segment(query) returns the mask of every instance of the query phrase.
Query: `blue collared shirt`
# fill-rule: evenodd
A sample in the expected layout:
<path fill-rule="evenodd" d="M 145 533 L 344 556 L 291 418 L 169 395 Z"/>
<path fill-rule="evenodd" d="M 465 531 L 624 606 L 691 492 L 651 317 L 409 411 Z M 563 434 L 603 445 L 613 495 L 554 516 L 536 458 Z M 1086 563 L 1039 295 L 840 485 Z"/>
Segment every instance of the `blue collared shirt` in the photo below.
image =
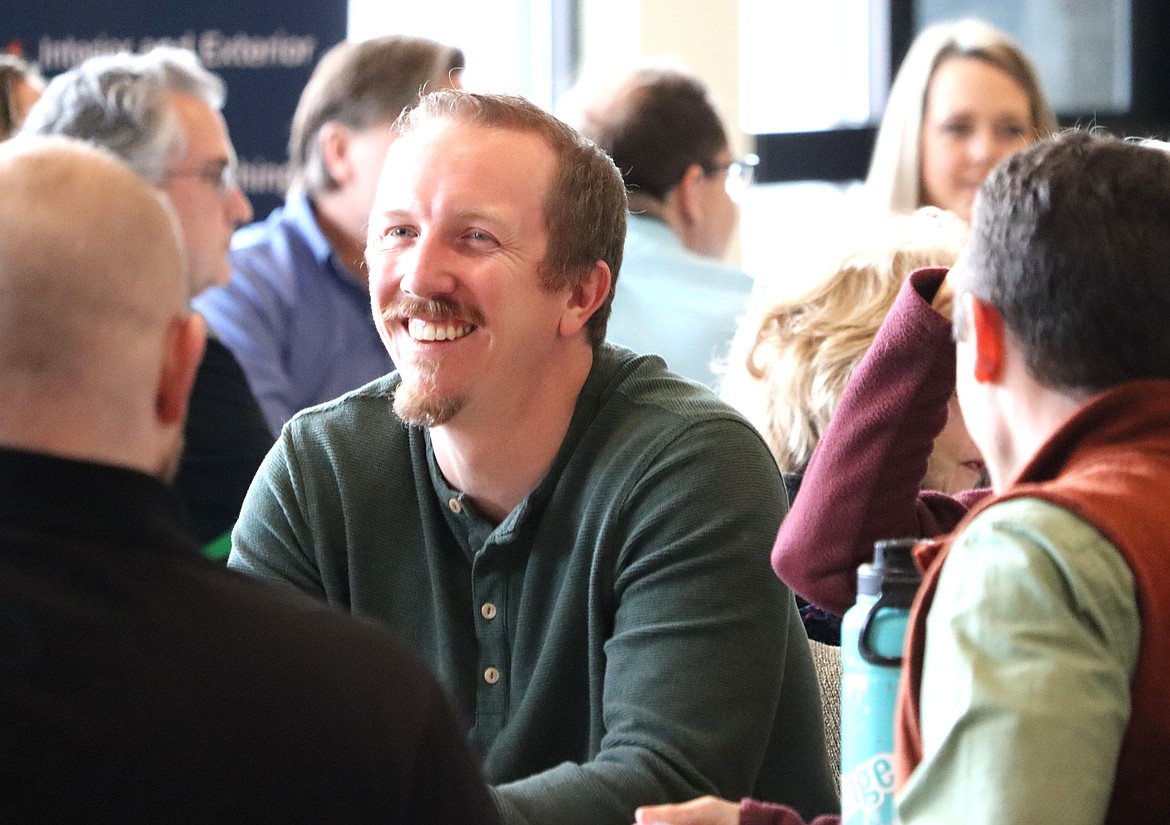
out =
<path fill-rule="evenodd" d="M 332 399 L 393 370 L 393 364 L 378 335 L 372 317 L 368 289 L 336 256 L 316 221 L 307 197 L 301 193 L 289 197 L 284 207 L 274 210 L 266 220 L 245 227 L 234 234 L 230 256 L 232 271 L 230 283 L 204 292 L 192 303 L 241 363 L 273 434 L 298 410 Z"/>
<path fill-rule="evenodd" d="M 754 284 L 750 276 L 724 262 L 690 252 L 664 221 L 631 213 L 612 312 L 607 329 L 607 340 L 640 352 L 661 354 L 672 372 L 715 388 L 719 378 L 711 363 L 726 358 L 739 316 L 745 312 Z"/>

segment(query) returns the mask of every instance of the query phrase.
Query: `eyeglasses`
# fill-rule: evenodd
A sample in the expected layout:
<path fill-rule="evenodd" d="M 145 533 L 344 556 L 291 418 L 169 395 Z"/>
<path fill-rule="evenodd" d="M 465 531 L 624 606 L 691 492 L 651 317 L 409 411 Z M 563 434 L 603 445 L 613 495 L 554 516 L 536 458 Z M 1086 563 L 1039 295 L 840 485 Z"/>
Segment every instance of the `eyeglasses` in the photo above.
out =
<path fill-rule="evenodd" d="M 733 200 L 738 200 L 752 183 L 755 175 L 755 170 L 759 163 L 759 156 L 750 153 L 739 159 L 721 163 L 701 164 L 702 168 L 706 176 L 712 176 L 726 169 L 727 175 L 725 182 L 725 187 L 728 194 Z"/>
<path fill-rule="evenodd" d="M 222 160 L 217 160 L 205 164 L 197 168 L 188 170 L 171 170 L 166 173 L 167 179 L 178 178 L 196 178 L 214 188 L 221 197 L 225 197 L 238 186 L 237 175 L 237 167 L 235 163 Z"/>

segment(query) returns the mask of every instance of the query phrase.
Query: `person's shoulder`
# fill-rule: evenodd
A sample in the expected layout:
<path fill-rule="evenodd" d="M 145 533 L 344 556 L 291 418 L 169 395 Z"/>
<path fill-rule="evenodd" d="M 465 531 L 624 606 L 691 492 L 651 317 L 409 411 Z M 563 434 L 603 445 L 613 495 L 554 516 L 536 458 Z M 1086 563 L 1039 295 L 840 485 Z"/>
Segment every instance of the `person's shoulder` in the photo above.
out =
<path fill-rule="evenodd" d="M 1063 543 L 1071 539 L 1079 543 L 1086 541 L 1103 541 L 1104 537 L 1090 524 L 1070 509 L 1040 496 L 1008 494 L 986 502 L 961 531 L 960 536 L 976 536 L 990 532 L 999 532 L 1041 544 Z"/>
<path fill-rule="evenodd" d="M 1134 576 L 1121 553 L 1101 532 L 1073 511 L 1043 498 L 1023 496 L 995 501 L 977 514 L 957 535 L 941 569 L 936 596 L 931 612 L 932 621 L 948 624 L 952 616 L 967 615 L 982 623 L 999 614 L 1013 617 L 1014 627 L 1061 626 L 1062 632 L 1081 627 L 1095 637 L 1108 639 L 1107 646 L 1127 660 L 1135 659 L 1140 627 Z"/>
<path fill-rule="evenodd" d="M 639 221 L 631 220 L 617 285 L 620 291 L 625 277 L 627 283 L 654 275 L 676 282 L 691 282 L 709 291 L 721 291 L 742 294 L 746 298 L 754 290 L 755 280 L 740 268 L 724 260 L 699 254 L 686 248 L 669 227 L 659 221 L 643 218 Z"/>
<path fill-rule="evenodd" d="M 958 533 L 947 561 L 948 566 L 962 565 L 971 574 L 993 581 L 1003 572 L 1048 569 L 1056 575 L 1070 595 L 1083 596 L 1086 589 L 1114 588 L 1120 595 L 1132 594 L 1133 580 L 1122 553 L 1094 525 L 1072 510 L 1053 501 L 1030 495 L 1009 496 L 991 502 L 976 514 Z"/>
<path fill-rule="evenodd" d="M 265 218 L 239 228 L 233 234 L 231 241 L 231 250 L 232 254 L 247 253 L 258 247 L 266 247 L 271 246 L 276 238 L 290 234 L 296 226 L 285 217 L 286 213 L 285 207 L 277 207 Z"/>
<path fill-rule="evenodd" d="M 623 347 L 606 343 L 598 353 L 598 371 L 602 378 L 600 415 L 627 417 L 635 428 L 687 430 L 696 427 L 710 427 L 730 431 L 742 431 L 759 438 L 754 428 L 740 412 L 717 396 L 709 387 L 671 372 L 662 359 L 653 355 L 639 355 Z"/>
<path fill-rule="evenodd" d="M 229 253 L 234 278 L 242 275 L 254 280 L 262 279 L 276 283 L 292 281 L 301 268 L 319 268 L 318 258 L 328 254 L 328 243 L 314 222 L 310 206 L 297 200 L 290 200 L 285 206 L 276 208 L 268 217 L 238 229 L 232 237 Z"/>
<path fill-rule="evenodd" d="M 324 439 L 340 443 L 350 437 L 362 445 L 367 445 L 397 434 L 405 434 L 409 429 L 393 411 L 394 394 L 400 382 L 399 373 L 393 372 L 377 378 L 336 398 L 303 409 L 294 414 L 285 425 L 285 430 L 297 441 Z"/>
<path fill-rule="evenodd" d="M 356 711 L 374 712 L 383 717 L 396 701 L 421 713 L 425 709 L 438 710 L 435 698 L 440 692 L 433 677 L 409 647 L 388 628 L 370 619 L 349 614 L 290 588 L 261 582 L 235 571 L 218 566 L 188 580 L 188 604 L 198 604 L 204 620 L 188 630 L 189 634 L 222 639 L 223 657 L 232 659 L 236 676 L 242 681 L 254 681 L 265 693 L 272 684 L 281 684 L 284 703 L 309 705 L 332 692 L 339 697 L 347 693 Z M 359 688 L 363 685 L 379 684 L 388 695 L 385 702 Z"/>
<path fill-rule="evenodd" d="M 705 256 L 688 250 L 686 259 L 690 269 L 694 274 L 703 278 L 705 283 L 712 289 L 746 298 L 750 296 L 755 286 L 755 280 L 740 268 L 722 259 Z"/>

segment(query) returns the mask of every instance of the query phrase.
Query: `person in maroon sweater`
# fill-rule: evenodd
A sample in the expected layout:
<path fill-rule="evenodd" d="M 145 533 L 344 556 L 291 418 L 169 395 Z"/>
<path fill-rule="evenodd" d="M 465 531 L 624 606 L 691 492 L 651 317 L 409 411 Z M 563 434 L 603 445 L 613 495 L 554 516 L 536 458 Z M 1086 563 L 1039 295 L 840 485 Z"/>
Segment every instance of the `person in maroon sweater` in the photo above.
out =
<path fill-rule="evenodd" d="M 947 425 L 950 403 L 955 393 L 955 355 L 948 318 L 931 306 L 939 301 L 946 270 L 940 268 L 915 271 L 903 286 L 877 336 L 849 382 L 839 406 L 812 455 L 798 496 L 781 526 L 771 557 L 775 573 L 805 599 L 841 617 L 856 599 L 856 573 L 858 565 L 872 560 L 875 540 L 903 536 L 929 537 L 946 533 L 958 523 L 968 508 L 989 494 L 985 487 L 951 494 L 921 489 L 935 440 Z"/>
<path fill-rule="evenodd" d="M 740 408 L 761 431 L 783 474 L 790 501 L 808 511 L 799 492 L 817 443 L 831 425 L 854 372 L 859 368 L 911 272 L 917 268 L 951 266 L 957 258 L 968 228 L 957 216 L 929 206 L 912 213 L 875 221 L 864 234 L 849 242 L 847 250 L 815 288 L 798 297 L 781 299 L 743 320 L 723 387 L 724 397 Z M 982 478 L 982 462 L 951 397 L 950 409 L 943 412 L 944 428 L 926 433 L 927 466 L 919 482 L 922 487 L 953 493 L 970 489 Z M 825 611 L 820 599 L 801 594 L 801 613 L 809 638 L 837 646 L 841 611 Z M 817 570 L 825 561 L 820 547 L 798 538 L 790 551 L 798 571 Z M 944 352 L 952 347 L 948 338 L 920 343 L 912 339 L 898 359 L 917 360 L 924 345 Z M 942 296 L 940 310 L 950 315 L 950 300 Z M 827 475 L 817 470 L 814 486 Z M 825 515 L 818 503 L 813 518 Z M 934 314 L 923 301 L 926 314 Z"/>

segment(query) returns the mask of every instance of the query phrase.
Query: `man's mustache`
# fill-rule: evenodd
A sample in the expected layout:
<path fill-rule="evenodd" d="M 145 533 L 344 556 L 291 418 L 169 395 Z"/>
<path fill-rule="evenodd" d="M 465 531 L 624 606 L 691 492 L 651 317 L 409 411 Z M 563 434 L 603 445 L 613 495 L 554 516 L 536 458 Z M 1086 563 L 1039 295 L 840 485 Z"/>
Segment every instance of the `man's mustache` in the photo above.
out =
<path fill-rule="evenodd" d="M 406 297 L 400 297 L 393 300 L 382 309 L 382 318 L 388 322 L 404 320 L 414 317 L 424 318 L 428 320 L 462 322 L 478 326 L 483 325 L 484 321 L 482 313 L 474 307 L 460 304 L 452 300 L 443 298 L 421 299 Z"/>

